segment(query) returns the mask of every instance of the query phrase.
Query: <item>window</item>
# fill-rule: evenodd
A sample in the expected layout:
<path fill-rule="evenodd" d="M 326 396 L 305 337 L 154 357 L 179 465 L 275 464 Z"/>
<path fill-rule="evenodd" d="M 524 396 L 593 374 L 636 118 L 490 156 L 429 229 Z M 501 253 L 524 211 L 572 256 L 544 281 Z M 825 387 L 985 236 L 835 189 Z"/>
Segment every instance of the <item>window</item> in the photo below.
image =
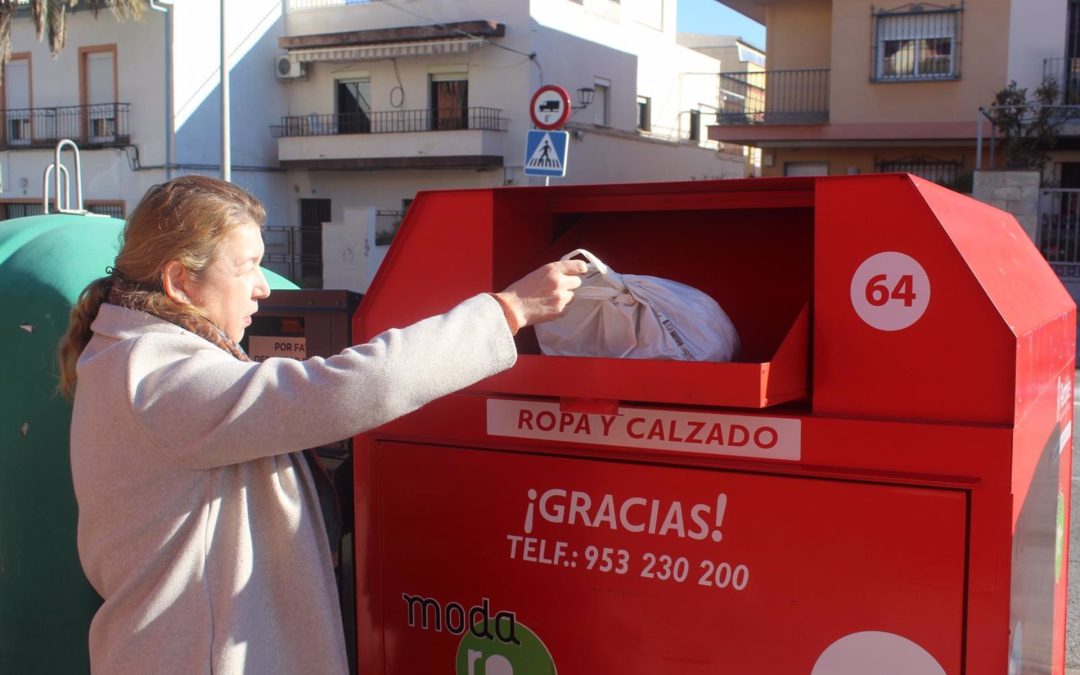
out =
<path fill-rule="evenodd" d="M 749 63 L 764 68 L 766 67 L 766 59 L 764 54 L 759 51 L 741 43 L 737 43 L 737 52 L 739 61 Z"/>
<path fill-rule="evenodd" d="M 349 80 L 338 80 L 336 84 L 336 96 L 337 134 L 371 133 L 371 107 L 369 102 L 371 97 L 371 84 L 369 79 L 353 79 Z"/>
<path fill-rule="evenodd" d="M 1063 71 L 1058 77 L 1063 90 L 1062 102 L 1072 105 L 1080 104 L 1080 0 L 1070 0 L 1068 5 L 1067 24 L 1066 58 L 1064 62 Z M 1046 69 L 1046 61 L 1044 61 L 1044 72 Z"/>
<path fill-rule="evenodd" d="M 952 161 L 922 156 L 910 156 L 892 160 L 876 162 L 875 171 L 882 173 L 892 173 L 896 172 L 909 173 L 949 188 L 956 189 L 963 173 L 963 167 L 961 161 Z"/>
<path fill-rule="evenodd" d="M 1068 7 L 1067 20 L 1067 35 L 1066 52 L 1067 58 L 1071 59 L 1080 58 L 1080 1 L 1076 0 L 1070 0 Z"/>
<path fill-rule="evenodd" d="M 42 201 L 40 199 L 32 201 L 6 201 L 0 202 L 0 220 L 30 216 L 41 215 L 43 212 Z"/>
<path fill-rule="evenodd" d="M 637 98 L 637 128 L 642 131 L 651 131 L 651 98 L 639 95 Z"/>
<path fill-rule="evenodd" d="M 3 83 L 6 119 L 3 132 L 9 145 L 30 145 L 32 135 L 31 120 L 32 99 L 31 80 L 31 63 L 29 53 L 14 54 L 4 69 Z"/>
<path fill-rule="evenodd" d="M 116 118 L 111 106 L 95 106 L 96 110 L 91 112 L 91 135 L 93 139 L 100 140 L 110 139 L 116 135 Z"/>
<path fill-rule="evenodd" d="M 92 46 L 79 48 L 81 100 L 84 107 L 83 128 L 83 137 L 92 143 L 114 141 L 117 133 L 117 97 L 116 93 L 117 75 L 117 45 Z"/>
<path fill-rule="evenodd" d="M 601 126 L 610 126 L 609 110 L 610 106 L 610 81 L 597 78 L 594 84 L 594 96 L 592 106 L 593 106 L 594 124 Z"/>
<path fill-rule="evenodd" d="M 898 10 L 876 12 L 873 16 L 874 23 L 873 58 L 873 79 L 877 81 L 901 81 L 955 79 L 959 77 L 960 9 L 935 9 L 911 12 L 908 5 Z M 924 3 L 918 7 L 926 8 L 928 4 Z"/>
<path fill-rule="evenodd" d="M 376 221 L 375 244 L 378 246 L 386 246 L 390 244 L 400 227 L 407 212 L 413 201 L 413 198 L 403 198 L 400 211 L 387 210 L 387 211 L 380 210 L 376 212 Z M 381 222 L 379 216 L 385 216 Z"/>
<path fill-rule="evenodd" d="M 701 114 L 699 110 L 691 110 L 689 113 L 689 141 L 699 142 L 701 137 L 700 131 L 701 123 Z"/>
<path fill-rule="evenodd" d="M 301 278 L 298 283 L 302 288 L 321 288 L 323 284 L 322 224 L 331 221 L 331 200 L 319 198 L 300 198 L 300 268 Z"/>
<path fill-rule="evenodd" d="M 31 141 L 31 128 L 30 124 L 29 111 L 8 111 L 7 120 L 7 130 L 8 140 L 11 145 L 28 145 Z"/>
<path fill-rule="evenodd" d="M 443 130 L 464 129 L 468 128 L 468 85 L 467 76 L 463 74 L 431 74 L 430 79 L 430 95 L 432 122 L 431 129 L 436 130 Z"/>
<path fill-rule="evenodd" d="M 785 162 L 784 167 L 784 176 L 827 176 L 829 167 L 827 162 L 799 161 L 795 162 Z"/>

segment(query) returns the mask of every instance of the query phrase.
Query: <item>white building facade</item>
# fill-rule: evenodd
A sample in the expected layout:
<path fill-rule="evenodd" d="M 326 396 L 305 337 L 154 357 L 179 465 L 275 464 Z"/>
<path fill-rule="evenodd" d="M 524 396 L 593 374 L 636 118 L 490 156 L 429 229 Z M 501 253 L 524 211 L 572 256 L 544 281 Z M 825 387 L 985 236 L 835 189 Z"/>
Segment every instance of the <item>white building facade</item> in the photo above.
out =
<path fill-rule="evenodd" d="M 270 266 L 312 286 L 330 279 L 353 290 L 365 291 L 385 243 L 415 194 L 422 190 L 544 184 L 523 172 L 531 96 L 542 84 L 557 83 L 570 91 L 576 108 L 566 127 L 571 133 L 566 177 L 551 179 L 553 184 L 683 180 L 739 177 L 747 173 L 742 158 L 723 153 L 706 135 L 720 98 L 717 59 L 676 44 L 676 0 L 229 0 L 224 21 L 230 78 L 231 179 L 263 200 L 268 211 Z M 118 22 L 106 13 L 70 12 L 67 47 L 56 59 L 35 39 L 29 15 L 15 18 L 12 61 L 5 70 L 0 162 L 4 182 L 0 200 L 7 218 L 36 212 L 42 197 L 42 176 L 58 137 L 71 137 L 82 149 L 83 198 L 89 208 L 123 217 L 150 185 L 184 173 L 221 174 L 220 0 L 157 1 L 142 22 Z M 578 90 L 593 90 L 590 105 L 579 108 Z M 358 268 L 354 275 L 321 268 L 325 264 Z"/>
<path fill-rule="evenodd" d="M 5 68 L 2 87 L 4 124 L 0 126 L 1 216 L 12 217 L 40 212 L 43 172 L 53 160 L 53 149 L 60 138 L 75 140 L 80 149 L 84 203 L 91 209 L 122 217 L 132 209 L 149 186 L 184 173 L 221 174 L 220 33 L 219 1 L 215 0 L 185 0 L 176 6 L 156 1 L 140 21 L 117 21 L 106 11 L 68 10 L 68 44 L 57 57 L 51 57 L 47 44 L 37 41 L 29 13 L 16 15 L 12 32 L 12 59 Z M 226 18 L 232 101 L 232 180 L 260 196 L 274 217 L 289 204 L 283 197 L 285 182 L 268 129 L 286 107 L 285 94 L 270 69 L 283 24 L 280 0 L 247 0 L 229 3 Z M 61 157 L 71 169 L 70 152 Z"/>

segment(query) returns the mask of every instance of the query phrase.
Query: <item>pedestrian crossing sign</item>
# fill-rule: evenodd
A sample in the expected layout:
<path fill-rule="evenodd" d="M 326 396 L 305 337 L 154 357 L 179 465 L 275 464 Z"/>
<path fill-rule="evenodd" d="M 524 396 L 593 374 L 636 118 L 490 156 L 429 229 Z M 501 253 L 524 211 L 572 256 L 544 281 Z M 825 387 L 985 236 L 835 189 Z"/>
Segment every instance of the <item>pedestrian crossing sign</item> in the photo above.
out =
<path fill-rule="evenodd" d="M 545 130 L 529 130 L 527 133 L 524 172 L 527 175 L 563 177 L 566 172 L 568 141 L 569 134 L 565 131 Z"/>

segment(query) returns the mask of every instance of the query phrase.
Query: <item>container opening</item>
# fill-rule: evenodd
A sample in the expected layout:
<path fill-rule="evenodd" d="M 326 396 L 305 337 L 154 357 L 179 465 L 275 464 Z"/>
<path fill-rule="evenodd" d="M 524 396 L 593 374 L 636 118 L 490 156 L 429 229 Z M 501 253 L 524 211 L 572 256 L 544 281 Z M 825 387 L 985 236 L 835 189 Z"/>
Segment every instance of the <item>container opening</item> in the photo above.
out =
<path fill-rule="evenodd" d="M 733 363 L 542 356 L 534 332 L 528 328 L 518 333 L 518 365 L 473 388 L 484 393 L 757 408 L 803 399 L 809 394 L 809 306 L 813 285 L 814 196 L 808 185 L 791 190 L 726 190 L 724 185 L 710 187 L 692 185 L 640 193 L 585 194 L 569 190 L 551 195 L 539 191 L 509 190 L 496 193 L 492 216 L 493 286 L 503 287 L 535 268 L 578 248 L 589 249 L 619 273 L 657 276 L 690 285 L 712 296 L 732 319 L 743 345 L 739 358 Z"/>
<path fill-rule="evenodd" d="M 743 346 L 738 362 L 769 362 L 811 295 L 813 255 L 813 212 L 810 208 L 751 209 L 552 214 L 546 228 L 546 242 L 536 241 L 535 254 L 518 269 L 495 281 L 497 286 L 507 284 L 522 273 L 580 247 L 590 250 L 618 272 L 663 277 L 698 288 L 715 299 L 733 321 Z M 519 334 L 518 347 L 520 354 L 541 354 L 533 331 L 527 328 Z M 506 250 L 498 242 L 502 226 L 518 225 L 511 220 L 496 219 L 496 250 Z"/>

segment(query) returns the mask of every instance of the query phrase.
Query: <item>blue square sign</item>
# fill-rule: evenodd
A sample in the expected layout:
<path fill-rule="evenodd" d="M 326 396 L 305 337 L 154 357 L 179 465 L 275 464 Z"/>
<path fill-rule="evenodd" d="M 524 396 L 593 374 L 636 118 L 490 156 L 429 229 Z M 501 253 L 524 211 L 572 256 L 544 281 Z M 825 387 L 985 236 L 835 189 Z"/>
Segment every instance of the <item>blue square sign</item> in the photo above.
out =
<path fill-rule="evenodd" d="M 562 177 L 566 174 L 567 154 L 569 133 L 565 131 L 547 130 L 529 130 L 527 133 L 524 170 L 525 175 L 549 176 Z"/>

